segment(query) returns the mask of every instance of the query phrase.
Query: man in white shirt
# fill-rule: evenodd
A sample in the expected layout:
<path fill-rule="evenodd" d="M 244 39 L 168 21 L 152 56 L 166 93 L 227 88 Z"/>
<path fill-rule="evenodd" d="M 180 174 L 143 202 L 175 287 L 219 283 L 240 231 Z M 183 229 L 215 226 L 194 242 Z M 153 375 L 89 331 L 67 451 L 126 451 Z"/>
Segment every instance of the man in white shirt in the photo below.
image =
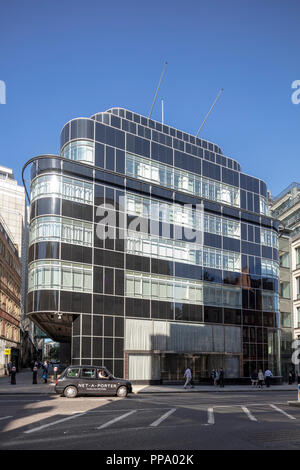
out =
<path fill-rule="evenodd" d="M 194 387 L 191 384 L 192 376 L 191 369 L 188 367 L 185 372 L 184 375 L 184 376 L 186 379 L 185 386 L 184 384 L 184 389 L 186 389 L 188 385 L 192 388 Z"/>
<path fill-rule="evenodd" d="M 264 377 L 265 375 L 265 380 L 267 388 L 268 387 L 270 387 L 270 377 L 274 376 L 273 375 L 272 373 L 268 368 L 265 372 Z"/>

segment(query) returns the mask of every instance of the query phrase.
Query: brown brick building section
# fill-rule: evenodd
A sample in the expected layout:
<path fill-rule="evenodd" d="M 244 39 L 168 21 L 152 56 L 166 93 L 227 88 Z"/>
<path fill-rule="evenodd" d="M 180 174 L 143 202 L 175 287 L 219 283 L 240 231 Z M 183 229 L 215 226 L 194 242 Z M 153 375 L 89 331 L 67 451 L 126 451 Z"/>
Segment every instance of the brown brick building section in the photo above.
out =
<path fill-rule="evenodd" d="M 21 264 L 19 260 L 18 252 L 1 223 L 0 224 L 0 376 L 6 373 L 6 363 L 11 360 L 18 368 L 20 357 L 20 324 L 21 290 Z M 10 349 L 11 353 L 9 356 L 5 355 L 5 349 Z"/>

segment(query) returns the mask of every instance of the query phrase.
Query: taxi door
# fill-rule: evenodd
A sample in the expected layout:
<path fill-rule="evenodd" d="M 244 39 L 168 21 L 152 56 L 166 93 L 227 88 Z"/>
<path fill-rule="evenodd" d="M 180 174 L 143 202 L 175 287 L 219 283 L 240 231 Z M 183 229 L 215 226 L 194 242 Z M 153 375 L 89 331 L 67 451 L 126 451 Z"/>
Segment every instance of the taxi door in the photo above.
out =
<path fill-rule="evenodd" d="M 97 371 L 98 382 L 98 386 L 99 394 L 116 394 L 116 381 L 112 378 L 111 378 L 106 370 L 102 368 L 98 368 Z"/>
<path fill-rule="evenodd" d="M 98 382 L 97 379 L 97 369 L 94 367 L 84 367 L 81 369 L 81 373 L 80 380 L 78 380 L 78 389 L 80 393 L 92 395 L 96 394 Z"/>

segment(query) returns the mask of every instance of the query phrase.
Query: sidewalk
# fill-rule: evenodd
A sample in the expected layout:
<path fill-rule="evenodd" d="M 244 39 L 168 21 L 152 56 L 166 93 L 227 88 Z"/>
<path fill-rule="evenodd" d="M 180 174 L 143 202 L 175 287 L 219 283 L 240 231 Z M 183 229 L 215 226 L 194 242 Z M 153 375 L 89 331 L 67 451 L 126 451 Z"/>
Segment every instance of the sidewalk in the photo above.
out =
<path fill-rule="evenodd" d="M 9 376 L 0 377 L 0 395 L 14 394 L 56 394 L 54 389 L 55 383 L 51 376 L 48 376 L 48 382 L 46 385 L 41 377 L 42 371 L 38 370 L 38 383 L 35 385 L 32 384 L 32 373 L 30 369 L 24 369 L 16 375 L 16 385 L 11 385 Z M 251 387 L 251 385 L 228 385 L 223 388 L 206 385 L 198 385 L 193 387 L 195 388 L 184 390 L 183 385 L 133 385 L 133 394 L 154 394 L 177 393 L 194 393 L 205 392 L 209 393 L 246 392 L 250 393 L 256 390 Z M 268 388 L 264 387 L 261 393 L 273 391 L 274 392 L 292 391 L 296 397 L 297 391 L 297 384 L 290 385 L 286 384 L 282 385 L 275 385 Z"/>

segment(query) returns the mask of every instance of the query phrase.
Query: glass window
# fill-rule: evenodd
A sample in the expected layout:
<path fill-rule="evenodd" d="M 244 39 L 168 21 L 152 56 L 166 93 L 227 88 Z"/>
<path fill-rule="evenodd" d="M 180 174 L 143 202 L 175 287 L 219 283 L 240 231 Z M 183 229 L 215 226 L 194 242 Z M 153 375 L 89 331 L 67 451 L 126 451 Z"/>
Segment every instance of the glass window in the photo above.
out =
<path fill-rule="evenodd" d="M 60 196 L 69 200 L 81 202 L 88 204 L 93 204 L 93 185 L 90 183 L 76 179 L 58 175 L 53 174 L 49 175 L 43 175 L 38 177 L 32 182 L 31 189 L 31 202 L 38 197 Z"/>
<path fill-rule="evenodd" d="M 64 241 L 68 243 L 72 243 L 79 245 L 92 246 L 93 242 L 93 225 L 87 222 L 83 222 L 75 219 L 69 219 L 56 216 L 52 216 L 50 217 L 40 217 L 32 221 L 30 225 L 29 243 L 31 244 L 41 241 Z"/>
<path fill-rule="evenodd" d="M 94 368 L 83 368 L 81 371 L 81 377 L 87 379 L 96 379 L 96 369 Z"/>
<path fill-rule="evenodd" d="M 71 160 L 83 162 L 90 163 L 94 164 L 94 157 L 95 151 L 94 142 L 85 140 L 77 140 L 69 143 L 62 149 L 61 155 L 65 158 L 71 159 Z"/>
<path fill-rule="evenodd" d="M 28 278 L 29 285 L 28 287 L 28 291 L 46 289 L 57 289 L 61 287 L 63 290 L 92 292 L 92 266 L 88 265 L 84 265 L 77 263 L 68 263 L 60 261 L 38 261 L 31 263 L 29 267 Z"/>
<path fill-rule="evenodd" d="M 290 253 L 285 253 L 280 256 L 280 266 L 283 267 L 289 268 L 290 267 L 289 254 Z"/>
<path fill-rule="evenodd" d="M 298 269 L 300 266 L 300 247 L 299 247 L 295 249 L 296 253 L 296 268 Z"/>
<path fill-rule="evenodd" d="M 300 298 L 300 276 L 298 277 L 296 277 L 296 286 L 297 298 Z"/>
<path fill-rule="evenodd" d="M 79 377 L 79 368 L 69 368 L 67 372 L 67 377 Z"/>
<path fill-rule="evenodd" d="M 211 179 L 204 178 L 197 176 L 190 172 L 176 169 L 162 163 L 154 162 L 132 154 L 126 154 L 126 174 L 137 178 L 155 182 L 167 187 L 187 192 L 191 194 L 203 197 L 220 202 L 224 202 L 231 205 L 240 206 L 240 192 L 238 188 L 220 183 Z"/>
<path fill-rule="evenodd" d="M 292 316 L 291 312 L 281 312 L 281 327 L 285 328 L 289 328 L 292 327 Z"/>

